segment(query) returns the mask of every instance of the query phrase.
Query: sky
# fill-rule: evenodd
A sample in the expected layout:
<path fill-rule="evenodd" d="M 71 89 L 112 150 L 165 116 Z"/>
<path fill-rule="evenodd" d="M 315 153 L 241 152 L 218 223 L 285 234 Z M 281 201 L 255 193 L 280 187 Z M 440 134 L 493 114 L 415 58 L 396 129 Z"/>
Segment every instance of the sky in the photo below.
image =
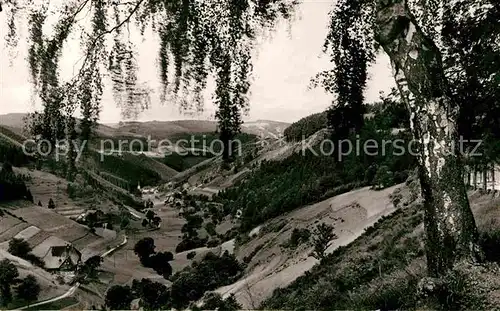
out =
<path fill-rule="evenodd" d="M 316 73 L 331 67 L 327 56 L 322 53 L 322 46 L 327 33 L 328 18 L 331 2 L 318 0 L 301 3 L 294 22 L 280 24 L 271 37 L 261 39 L 253 59 L 254 69 L 250 94 L 250 110 L 246 120 L 270 120 L 293 122 L 313 113 L 324 111 L 331 103 L 334 98 L 332 94 L 325 93 L 321 88 L 309 89 L 310 80 Z M 22 27 L 19 31 L 21 39 L 16 51 L 17 55 L 11 63 L 8 51 L 3 45 L 0 62 L 0 114 L 32 111 L 38 107 L 31 99 L 31 85 L 29 81 L 28 65 L 25 59 L 27 55 L 27 47 L 25 36 L 27 29 Z M 210 96 L 213 90 L 213 83 L 209 83 L 206 93 L 206 108 L 203 114 L 196 116 L 181 114 L 177 106 L 171 103 L 161 103 L 158 92 L 152 93 L 152 107 L 139 115 L 139 121 L 190 119 L 194 118 L 211 119 L 215 109 Z M 139 60 L 140 68 L 139 79 L 154 90 L 160 87 L 156 62 L 158 42 L 151 32 L 146 36 L 144 41 L 138 40 Z M 368 103 L 378 100 L 380 91 L 388 92 L 394 84 L 388 59 L 386 55 L 380 55 L 376 63 L 370 68 L 368 85 L 365 96 Z M 61 60 L 61 79 L 67 79 L 72 76 L 73 69 L 78 63 L 79 45 L 76 32 L 63 50 L 63 56 Z M 115 123 L 122 120 L 121 111 L 114 102 L 109 84 L 105 88 L 100 117 L 101 123 Z M 6 32 L 6 14 L 0 13 L 0 37 L 4 39 Z"/>

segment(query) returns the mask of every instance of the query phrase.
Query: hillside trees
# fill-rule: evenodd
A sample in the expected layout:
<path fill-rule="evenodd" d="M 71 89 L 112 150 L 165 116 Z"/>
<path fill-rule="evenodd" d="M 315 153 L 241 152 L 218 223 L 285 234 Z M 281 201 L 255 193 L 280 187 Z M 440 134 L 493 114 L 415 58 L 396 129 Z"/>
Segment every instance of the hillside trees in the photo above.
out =
<path fill-rule="evenodd" d="M 35 301 L 39 298 L 38 297 L 41 290 L 39 283 L 33 275 L 28 275 L 27 277 L 20 281 L 22 282 L 17 286 L 16 291 L 17 298 L 20 299 L 27 301 Z"/>
<path fill-rule="evenodd" d="M 17 269 L 15 265 L 7 259 L 3 259 L 5 260 L 0 261 L 0 305 L 5 306 L 12 301 L 12 295 L 10 287 L 14 281 L 18 278 L 19 274 Z"/>
<path fill-rule="evenodd" d="M 22 148 L 15 146 L 8 142 L 0 140 L 0 162 L 4 163 L 6 162 L 10 163 L 15 166 L 23 166 L 28 164 L 34 160 L 23 152 Z M 0 126 L 0 132 L 3 132 L 5 129 Z M 12 135 L 10 132 L 6 134 Z"/>
<path fill-rule="evenodd" d="M 163 101 L 167 100 L 166 95 L 180 95 L 177 101 L 183 110 L 201 110 L 204 104 L 203 93 L 209 76 L 215 76 L 215 88 L 214 101 L 217 107 L 216 116 L 221 137 L 225 146 L 224 159 L 230 160 L 229 142 L 240 130 L 243 115 L 248 107 L 249 78 L 252 70 L 250 56 L 257 32 L 271 27 L 279 17 L 289 18 L 295 1 L 274 4 L 267 1 L 250 2 L 245 0 L 208 2 L 202 1 L 180 1 L 138 0 L 125 2 L 97 0 L 81 0 L 68 3 L 61 7 L 51 36 L 44 30 L 50 5 L 42 5 L 28 1 L 9 1 L 5 9 L 9 28 L 7 43 L 9 47 L 14 49 L 19 38 L 17 31 L 20 23 L 27 19 L 29 34 L 28 62 L 33 85 L 43 105 L 43 112 L 34 116 L 34 128 L 44 138 L 54 141 L 73 132 L 72 116 L 79 107 L 84 120 L 79 124 L 81 140 L 89 139 L 90 129 L 98 118 L 105 77 L 108 73 L 112 80 L 114 98 L 126 118 L 135 118 L 141 110 L 150 107 L 149 87 L 140 84 L 137 76 L 138 64 L 136 51 L 130 37 L 125 35 L 126 28 L 135 20 L 141 35 L 151 25 L 159 39 L 159 76 L 164 88 Z M 89 30 L 82 33 L 81 40 L 84 56 L 73 77 L 65 81 L 58 75 L 63 45 L 83 21 L 89 22 Z M 112 39 L 112 48 L 108 49 L 105 42 L 108 38 Z M 83 18 L 90 12 L 90 19 Z"/>
<path fill-rule="evenodd" d="M 0 171 L 0 201 L 21 200 L 27 200 L 32 201 L 33 199 L 31 193 L 25 184 L 26 176 L 14 173 L 12 166 L 9 162 L 4 162 Z"/>
<path fill-rule="evenodd" d="M 327 127 L 327 113 L 323 112 L 321 113 L 317 113 L 306 117 L 298 121 L 293 123 L 288 127 L 284 131 L 284 136 L 287 141 L 300 141 L 312 135 L 316 132 L 326 127 Z"/>
<path fill-rule="evenodd" d="M 167 279 L 171 276 L 172 272 L 172 268 L 169 262 L 175 258 L 171 252 L 156 252 L 155 249 L 154 239 L 148 237 L 142 239 L 138 241 L 134 247 L 134 252 L 139 258 L 143 266 L 154 269 L 157 273 L 161 275 Z"/>
<path fill-rule="evenodd" d="M 493 42 L 498 39 L 498 28 L 486 33 L 481 25 L 489 23 L 489 19 L 499 16 L 498 5 L 491 1 L 443 1 L 437 0 L 424 2 L 399 0 L 382 1 L 361 0 L 357 1 L 340 1 L 333 12 L 329 34 L 325 44 L 334 62 L 338 65 L 356 61 L 356 68 L 361 68 L 374 57 L 375 46 L 379 46 L 390 58 L 397 87 L 410 114 L 411 131 L 420 148 L 418 156 L 419 170 L 424 202 L 428 272 L 432 276 L 440 276 L 446 273 L 456 261 L 464 258 L 474 260 L 479 252 L 476 243 L 477 231 L 462 179 L 462 160 L 458 148 L 458 122 L 461 111 L 474 102 L 461 102 L 456 85 L 468 79 L 467 69 L 458 62 L 469 52 L 463 48 L 457 49 L 461 42 L 454 34 L 459 30 L 478 31 L 477 40 L 468 43 L 474 48 L 486 45 L 493 46 Z M 350 98 L 351 94 L 357 95 L 364 87 L 367 76 L 353 74 L 342 66 L 336 66 L 326 81 L 334 84 L 334 90 L 340 98 Z M 476 86 L 493 85 L 497 75 L 490 75 Z M 346 78 L 348 87 L 343 88 Z M 358 106 L 354 103 L 353 110 Z"/>
<path fill-rule="evenodd" d="M 16 295 L 16 299 L 20 301 L 36 301 L 41 290 L 41 288 L 37 280 L 33 275 L 29 275 L 22 279 L 18 279 L 19 275 L 17 267 L 8 259 L 3 259 L 0 263 L 0 306 L 6 306 L 13 301 L 13 298 L 11 288 L 14 285 L 18 285 L 15 287 Z"/>
<path fill-rule="evenodd" d="M 112 310 L 126 310 L 130 309 L 130 305 L 133 299 L 132 291 L 129 286 L 113 285 L 106 293 L 105 302 L 106 306 Z"/>
<path fill-rule="evenodd" d="M 234 255 L 230 254 L 226 251 L 222 256 L 218 256 L 210 252 L 206 254 L 202 261 L 193 263 L 191 267 L 187 267 L 172 277 L 171 298 L 172 306 L 177 309 L 185 309 L 189 304 L 189 302 L 193 302 L 203 297 L 204 293 L 208 291 L 214 290 L 219 287 L 230 284 L 240 278 L 244 268 L 237 260 Z"/>
<path fill-rule="evenodd" d="M 336 68 L 324 72 L 319 78 L 326 88 L 337 95 L 338 106 L 331 110 L 329 118 L 337 124 L 335 135 L 341 139 L 363 127 L 363 90 L 366 84 L 368 63 L 374 59 L 376 48 L 380 48 L 390 57 L 397 86 L 409 112 L 413 137 L 420 142 L 419 165 L 425 207 L 429 273 L 436 276 L 444 274 L 459 258 L 475 258 L 477 233 L 462 180 L 461 158 L 455 150 L 458 133 L 457 125 L 462 113 L 480 97 L 471 91 L 472 101 L 465 101 L 458 94 L 461 81 L 468 88 L 498 90 L 498 2 L 493 0 L 428 0 L 339 0 L 333 12 L 325 46 Z M 140 108 L 148 107 L 147 91 L 137 83 L 136 69 L 131 42 L 124 41 L 120 31 L 135 15 L 142 30 L 151 22 L 160 36 L 160 65 L 162 83 L 167 86 L 171 63 L 174 70 L 173 91 L 185 90 L 201 106 L 201 93 L 210 74 L 216 77 L 215 101 L 221 136 L 226 142 L 238 131 L 242 114 L 248 106 L 247 94 L 251 63 L 250 54 L 257 31 L 274 23 L 280 17 L 289 18 L 296 1 L 181 1 L 138 0 L 123 3 L 129 10 L 119 11 L 118 2 L 88 1 L 74 1 L 63 7 L 52 37 L 44 36 L 43 27 L 48 7 L 26 6 L 30 29 L 29 63 L 33 81 L 43 103 L 42 132 L 54 138 L 59 133 L 61 115 L 70 117 L 76 108 L 76 103 L 85 103 L 81 110 L 97 113 L 102 91 L 102 62 L 111 59 L 110 70 L 119 103 L 127 114 L 132 115 Z M 83 36 L 85 57 L 74 78 L 61 84 L 56 73 L 61 49 L 78 20 L 77 16 L 88 9 L 92 14 L 92 30 Z M 6 42 L 15 46 L 17 13 L 21 5 L 10 0 L 8 7 L 9 35 Z M 106 53 L 105 40 L 107 35 L 115 35 L 113 53 Z M 497 96 L 488 94 L 488 102 L 495 103 Z M 108 20 L 108 10 L 114 13 L 115 21 Z M 186 109 L 189 101 L 187 97 L 180 104 Z M 494 120 L 480 121 L 480 128 Z M 470 73 L 473 68 L 482 74 Z"/>
<path fill-rule="evenodd" d="M 347 192 L 359 187 L 376 184 L 375 176 L 380 166 L 385 166 L 392 173 L 386 176 L 384 185 L 389 186 L 404 182 L 408 176 L 408 172 L 415 168 L 415 159 L 409 152 L 399 156 L 393 156 L 394 147 L 389 145 L 385 154 L 379 153 L 373 156 L 369 155 L 363 155 L 359 156 L 354 152 L 343 157 L 341 164 L 336 157 L 320 154 L 320 146 L 316 145 L 310 150 L 299 151 L 280 161 L 263 161 L 258 170 L 253 171 L 244 181 L 234 186 L 219 192 L 213 199 L 224 204 L 224 213 L 236 215 L 238 209 L 242 211 L 240 231 L 248 231 L 267 220 L 299 207 L 324 200 L 332 196 Z M 379 117 L 366 121 L 359 134 L 349 136 L 352 146 L 356 145 L 356 139 L 362 145 L 369 140 L 375 140 L 380 147 L 384 141 L 391 141 L 400 140 L 408 144 L 410 140 L 409 134 L 405 132 L 391 134 L 390 129 L 378 122 Z"/>
<path fill-rule="evenodd" d="M 337 237 L 333 231 L 334 227 L 327 224 L 323 223 L 317 226 L 313 231 L 313 247 L 314 245 L 313 255 L 316 259 L 320 260 L 325 257 L 325 252 L 327 249 L 330 241 Z"/>

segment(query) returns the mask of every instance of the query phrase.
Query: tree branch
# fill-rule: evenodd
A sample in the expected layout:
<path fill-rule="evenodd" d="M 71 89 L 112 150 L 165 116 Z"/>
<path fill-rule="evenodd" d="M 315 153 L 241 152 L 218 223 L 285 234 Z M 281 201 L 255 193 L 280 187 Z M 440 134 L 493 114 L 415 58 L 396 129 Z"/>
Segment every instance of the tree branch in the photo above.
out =
<path fill-rule="evenodd" d="M 95 37 L 87 51 L 84 61 L 78 73 L 78 74 L 73 77 L 74 81 L 72 85 L 77 81 L 76 77 L 81 76 L 82 73 L 89 58 L 91 53 L 97 44 L 98 40 L 105 36 L 105 35 L 113 33 L 113 32 L 122 27 L 125 23 L 129 22 L 131 18 L 137 11 L 141 5 L 145 0 L 141 0 L 137 2 L 136 6 L 132 9 L 127 17 L 122 21 L 118 24 L 111 28 L 111 29 L 104 31 Z"/>
<path fill-rule="evenodd" d="M 73 21 L 75 20 L 77 15 L 84 9 L 90 0 L 85 0 L 82 4 L 73 15 L 72 19 Z"/>

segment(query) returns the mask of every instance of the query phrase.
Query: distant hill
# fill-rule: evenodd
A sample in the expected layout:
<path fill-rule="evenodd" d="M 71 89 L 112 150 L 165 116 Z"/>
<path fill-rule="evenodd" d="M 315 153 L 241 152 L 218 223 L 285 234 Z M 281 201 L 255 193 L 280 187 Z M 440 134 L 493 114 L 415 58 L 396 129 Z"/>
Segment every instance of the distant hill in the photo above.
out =
<path fill-rule="evenodd" d="M 0 125 L 9 130 L 19 135 L 23 134 L 23 130 L 25 125 L 25 118 L 29 115 L 26 113 L 12 113 L 8 114 L 0 115 Z M 98 136 L 103 137 L 118 137 L 122 136 L 129 137 L 137 137 L 138 135 L 133 133 L 127 132 L 121 129 L 108 126 L 107 125 L 99 124 L 96 130 Z"/>
<path fill-rule="evenodd" d="M 180 120 L 178 121 L 158 121 L 136 122 L 121 122 L 113 127 L 119 130 L 142 135 L 147 138 L 150 134 L 153 139 L 164 139 L 169 138 L 173 135 L 183 133 L 193 133 L 214 132 L 216 129 L 216 122 L 212 121 L 196 120 Z"/>
<path fill-rule="evenodd" d="M 258 121 L 245 122 L 242 127 L 242 131 L 249 134 L 253 134 L 258 136 L 262 136 L 266 138 L 280 138 L 283 134 L 285 130 L 290 124 L 285 122 L 266 120 L 256 120 Z"/>
<path fill-rule="evenodd" d="M 115 124 L 99 124 L 96 130 L 98 137 L 146 137 L 150 136 L 154 139 L 167 139 L 179 134 L 192 133 L 202 133 L 215 132 L 217 128 L 216 121 L 198 120 L 178 120 L 174 121 L 148 121 L 142 122 L 136 121 L 126 122 L 122 122 Z M 278 138 L 290 124 L 283 122 L 267 120 L 257 120 L 243 123 L 242 132 L 267 137 Z M 24 118 L 28 115 L 25 113 L 14 113 L 10 114 L 0 115 L 0 125 L 8 128 L 19 135 L 24 126 Z"/>
<path fill-rule="evenodd" d="M 149 135 L 156 139 L 165 139 L 183 133 L 200 133 L 215 132 L 217 128 L 217 124 L 216 121 L 197 120 L 178 120 L 176 121 L 158 121 L 136 122 L 122 122 L 118 124 L 108 125 L 111 127 L 119 130 L 123 132 L 135 133 L 146 137 Z M 289 123 L 267 120 L 259 120 L 257 121 L 245 122 L 242 127 L 242 132 L 244 133 L 267 137 L 278 138 L 289 125 Z"/>
<path fill-rule="evenodd" d="M 28 115 L 25 113 L 12 113 L 8 114 L 0 115 L 0 125 L 16 128 L 23 128 L 24 122 L 24 118 Z"/>

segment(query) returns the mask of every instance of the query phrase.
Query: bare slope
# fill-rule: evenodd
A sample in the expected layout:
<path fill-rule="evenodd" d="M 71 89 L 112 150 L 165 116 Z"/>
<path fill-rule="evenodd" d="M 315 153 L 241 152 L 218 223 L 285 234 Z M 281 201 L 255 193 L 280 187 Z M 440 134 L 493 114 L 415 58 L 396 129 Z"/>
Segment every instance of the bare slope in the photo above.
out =
<path fill-rule="evenodd" d="M 419 200 L 415 200 L 417 192 L 410 191 L 406 186 L 401 191 L 393 196 L 398 208 L 394 213 L 378 222 L 352 243 L 336 251 L 319 265 L 315 266 L 308 274 L 298 279 L 286 287 L 278 290 L 260 306 L 266 309 L 292 309 L 299 308 L 303 310 L 323 309 L 336 310 L 434 310 L 438 309 L 449 310 L 493 310 L 499 305 L 500 271 L 496 263 L 459 264 L 451 273 L 450 278 L 446 278 L 440 301 L 428 301 L 417 296 L 417 284 L 426 274 L 424 246 L 423 208 Z M 497 194 L 488 194 L 477 192 L 469 192 L 469 199 L 480 233 L 498 237 L 500 226 L 498 219 L 498 205 L 500 201 Z M 494 238 L 495 246 L 485 249 L 487 254 L 494 253 L 498 246 L 498 238 Z M 496 262 L 500 260 L 496 251 Z"/>
<path fill-rule="evenodd" d="M 262 301 L 271 295 L 274 289 L 286 286 L 312 268 L 318 261 L 309 255 L 312 249 L 310 246 L 299 248 L 294 252 L 281 247 L 289 238 L 293 228 L 307 228 L 311 231 L 315 225 L 322 222 L 334 225 L 338 239 L 332 241 L 327 252 L 331 252 L 339 246 L 348 244 L 362 234 L 364 229 L 372 225 L 379 219 L 395 210 L 389 196 L 397 186 L 381 191 L 373 191 L 368 188 L 364 188 L 340 195 L 313 205 L 301 208 L 263 224 L 258 236 L 247 243 L 239 247 L 236 252 L 237 257 L 242 260 L 256 249 L 261 248 L 255 255 L 248 266 L 246 276 L 236 283 L 216 290 L 225 296 L 234 293 L 238 301 L 246 308 L 257 308 Z"/>

